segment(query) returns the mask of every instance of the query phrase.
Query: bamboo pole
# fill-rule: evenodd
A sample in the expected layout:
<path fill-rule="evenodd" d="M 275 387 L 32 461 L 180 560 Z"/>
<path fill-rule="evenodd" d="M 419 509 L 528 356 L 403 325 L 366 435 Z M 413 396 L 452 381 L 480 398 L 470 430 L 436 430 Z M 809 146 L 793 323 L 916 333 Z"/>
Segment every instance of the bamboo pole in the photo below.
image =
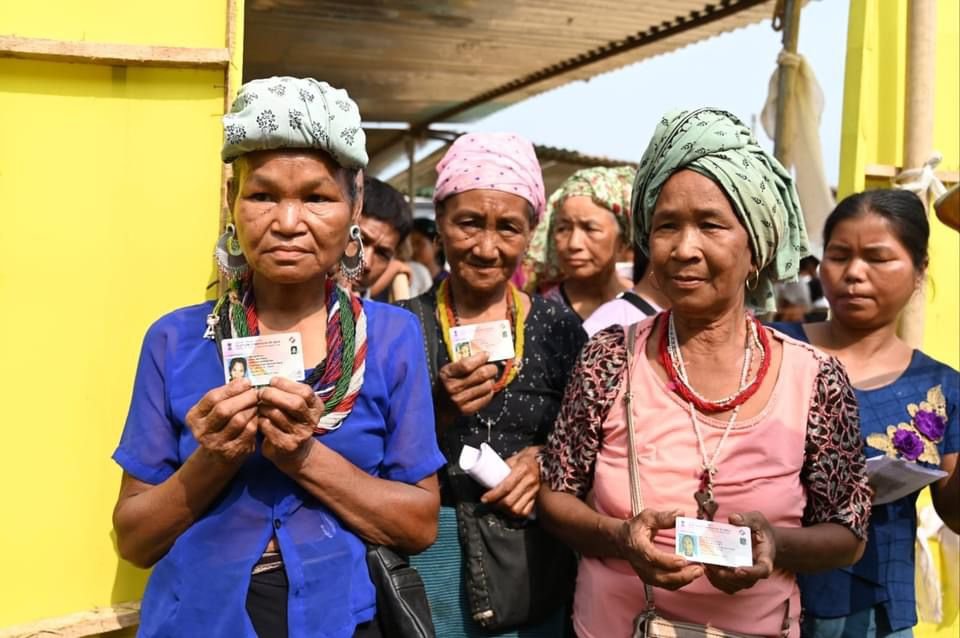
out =
<path fill-rule="evenodd" d="M 935 87 L 936 21 L 936 0 L 910 0 L 908 7 L 904 134 L 904 150 L 903 165 L 905 169 L 918 168 L 928 160 L 933 150 L 933 134 Z M 897 332 L 911 347 L 920 348 L 923 342 L 925 314 L 925 286 L 922 280 L 913 296 L 901 315 Z M 925 205 L 929 206 L 929 193 L 921 193 Z"/>
<path fill-rule="evenodd" d="M 416 177 L 415 173 L 416 163 L 416 140 L 412 131 L 407 140 L 407 145 L 408 167 L 407 177 L 408 181 L 407 186 L 411 214 L 415 211 L 416 183 Z"/>
<path fill-rule="evenodd" d="M 774 146 L 774 155 L 783 165 L 788 167 L 793 164 L 787 152 L 795 137 L 795 119 L 792 112 L 794 108 L 794 97 L 796 89 L 797 67 L 781 59 L 779 66 L 777 113 Z M 783 51 L 793 55 L 797 54 L 799 32 L 800 16 L 802 5 L 801 0 L 785 0 L 783 14 L 781 19 Z"/>

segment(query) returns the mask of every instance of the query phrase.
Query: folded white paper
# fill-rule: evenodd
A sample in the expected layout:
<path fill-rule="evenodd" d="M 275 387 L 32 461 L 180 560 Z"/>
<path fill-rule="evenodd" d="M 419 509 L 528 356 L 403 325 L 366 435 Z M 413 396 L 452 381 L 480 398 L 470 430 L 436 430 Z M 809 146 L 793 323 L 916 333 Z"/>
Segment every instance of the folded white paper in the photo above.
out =
<path fill-rule="evenodd" d="M 469 476 L 488 489 L 494 488 L 508 476 L 511 470 L 505 462 L 487 443 L 482 443 L 479 449 L 466 444 L 462 449 L 459 460 L 460 467 Z"/>
<path fill-rule="evenodd" d="M 873 502 L 876 506 L 889 503 L 915 492 L 947 475 L 943 470 L 929 468 L 917 463 L 887 456 L 878 456 L 867 459 L 866 467 L 869 483 L 875 492 Z"/>

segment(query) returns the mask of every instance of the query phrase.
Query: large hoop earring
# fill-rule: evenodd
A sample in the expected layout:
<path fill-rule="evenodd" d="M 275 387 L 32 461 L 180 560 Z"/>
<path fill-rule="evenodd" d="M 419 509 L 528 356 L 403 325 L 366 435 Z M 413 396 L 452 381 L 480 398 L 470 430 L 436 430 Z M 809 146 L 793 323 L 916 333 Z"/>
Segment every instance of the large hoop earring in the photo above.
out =
<path fill-rule="evenodd" d="M 345 251 L 340 262 L 340 266 L 343 276 L 351 282 L 355 282 L 359 281 L 363 273 L 365 264 L 364 249 L 360 228 L 358 225 L 354 224 L 349 228 L 349 238 L 348 242 L 354 242 L 357 246 L 356 254 L 352 256 Z"/>
<path fill-rule="evenodd" d="M 217 241 L 214 254 L 218 269 L 222 276 L 231 281 L 242 278 L 249 272 L 249 265 L 245 258 L 237 238 L 236 226 L 232 223 L 228 223 Z"/>
<path fill-rule="evenodd" d="M 752 271 L 748 276 L 745 282 L 746 288 L 751 291 L 755 291 L 759 285 L 759 269 Z M 753 281 L 753 285 L 751 285 L 751 276 L 754 277 Z"/>

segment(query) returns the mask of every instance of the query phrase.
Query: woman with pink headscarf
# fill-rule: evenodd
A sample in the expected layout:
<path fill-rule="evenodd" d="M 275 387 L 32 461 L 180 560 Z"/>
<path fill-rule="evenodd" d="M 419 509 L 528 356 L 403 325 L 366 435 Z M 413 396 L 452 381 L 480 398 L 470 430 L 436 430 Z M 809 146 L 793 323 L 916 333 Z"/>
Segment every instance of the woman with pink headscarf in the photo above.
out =
<path fill-rule="evenodd" d="M 538 453 L 556 419 L 569 373 L 585 340 L 578 318 L 562 305 L 522 293 L 511 280 L 546 201 L 541 170 L 531 142 L 513 134 L 473 133 L 458 138 L 438 166 L 438 180 L 434 198 L 439 236 L 450 267 L 450 276 L 433 291 L 402 304 L 417 314 L 423 327 L 434 392 L 439 444 L 449 463 L 441 475 L 442 505 L 437 543 L 413 560 L 425 581 L 439 637 L 498 636 L 562 636 L 573 582 L 573 559 L 568 550 L 543 531 L 532 515 L 539 484 Z M 465 446 L 480 449 L 484 446 L 506 461 L 506 469 L 485 486 L 464 472 L 460 459 Z M 474 339 L 462 335 L 474 329 Z"/>

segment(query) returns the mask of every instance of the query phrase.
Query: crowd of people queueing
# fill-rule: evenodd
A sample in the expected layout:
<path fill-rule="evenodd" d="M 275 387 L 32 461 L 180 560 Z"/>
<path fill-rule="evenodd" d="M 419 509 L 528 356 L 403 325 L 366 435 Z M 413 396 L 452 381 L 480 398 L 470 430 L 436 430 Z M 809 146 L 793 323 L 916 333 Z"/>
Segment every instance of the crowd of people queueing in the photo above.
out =
<path fill-rule="evenodd" d="M 433 215 L 411 216 L 408 202 L 390 186 L 363 174 L 368 161 L 359 110 L 346 92 L 309 78 L 275 77 L 246 83 L 225 118 L 222 160 L 232 165 L 229 223 L 217 246 L 218 262 L 230 284 L 218 300 L 172 311 L 154 322 L 144 339 L 126 423 L 114 458 L 124 471 L 113 520 L 122 557 L 152 570 L 141 608 L 140 636 L 391 638 L 397 635 L 370 574 L 368 548 L 384 545 L 407 557 L 423 581 L 435 635 L 444 638 L 484 636 L 622 638 L 680 623 L 717 636 L 909 636 L 914 623 L 915 492 L 883 505 L 874 504 L 865 458 L 885 455 L 947 472 L 931 486 L 935 509 L 950 529 L 959 530 L 960 374 L 897 338 L 897 318 L 926 275 L 929 228 L 923 203 L 906 191 L 869 191 L 843 199 L 826 222 L 819 277 L 830 318 L 765 325 L 784 289 L 810 264 L 806 230 L 791 176 L 732 114 L 710 107 L 663 116 L 636 167 L 581 169 L 547 199 L 534 147 L 519 134 L 470 133 L 455 140 L 438 166 Z M 303 382 L 277 377 L 255 388 L 243 369 L 224 384 L 224 342 L 230 338 L 299 332 L 307 368 Z M 692 542 L 675 552 L 677 518 L 683 516 L 749 528 L 752 564 L 730 567 L 689 560 Z M 504 320 L 514 356 L 492 362 L 489 353 L 455 350 L 454 329 Z M 506 461 L 506 478 L 483 487 L 457 462 L 464 447 L 489 448 Z M 411 266 L 396 257 L 405 243 L 412 245 Z M 619 265 L 632 259 L 632 279 Z"/>

